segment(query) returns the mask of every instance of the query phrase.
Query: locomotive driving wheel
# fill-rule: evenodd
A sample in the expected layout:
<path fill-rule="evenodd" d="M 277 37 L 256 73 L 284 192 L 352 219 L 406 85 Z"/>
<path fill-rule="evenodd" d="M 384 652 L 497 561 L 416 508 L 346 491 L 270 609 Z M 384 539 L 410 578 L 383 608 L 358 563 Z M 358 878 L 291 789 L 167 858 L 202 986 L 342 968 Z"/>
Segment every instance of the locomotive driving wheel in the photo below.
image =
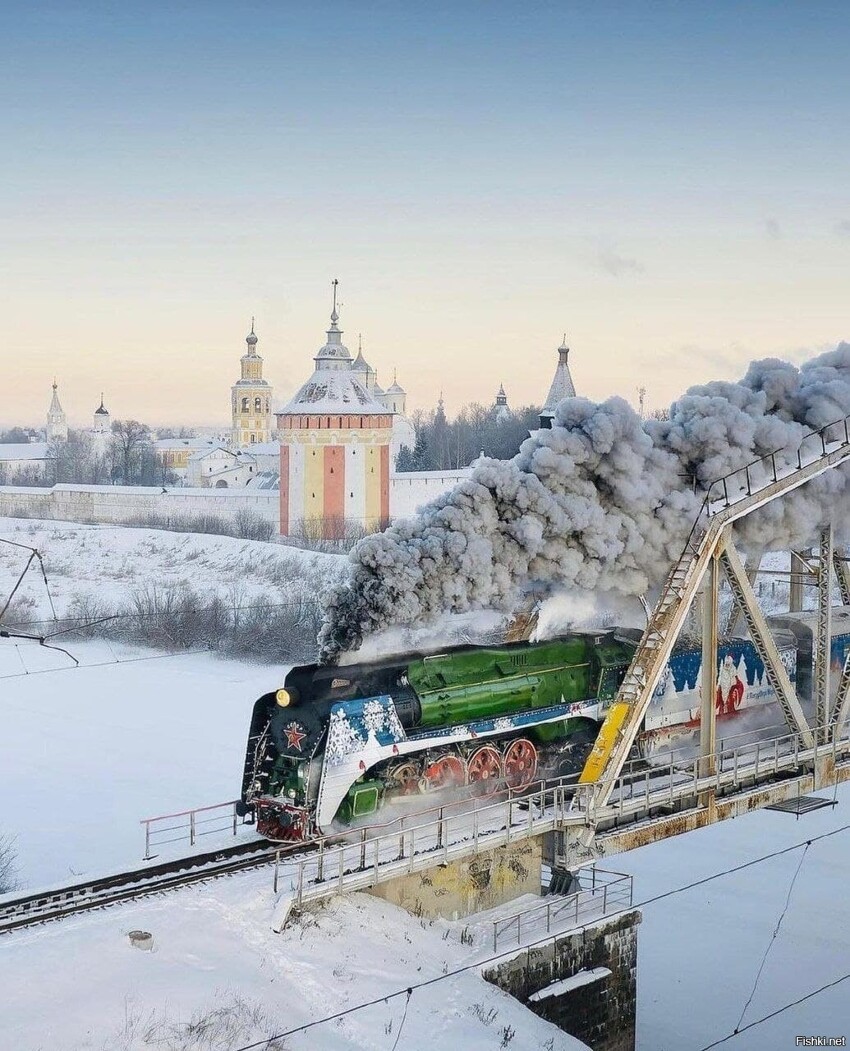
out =
<path fill-rule="evenodd" d="M 490 797 L 498 791 L 502 765 L 500 752 L 492 745 L 485 745 L 478 748 L 471 756 L 468 762 L 468 778 L 470 785 L 475 785 L 475 794 L 484 797 Z"/>
<path fill-rule="evenodd" d="M 534 778 L 537 770 L 538 758 L 537 748 L 527 739 L 522 738 L 512 741 L 505 752 L 504 760 L 505 780 L 510 788 L 516 790 L 525 788 Z"/>
<path fill-rule="evenodd" d="M 407 796 L 419 792 L 419 767 L 413 762 L 405 762 L 391 769 L 389 773 L 393 783 L 393 788 L 398 794 Z"/>
<path fill-rule="evenodd" d="M 429 792 L 447 788 L 459 787 L 466 784 L 466 770 L 464 762 L 458 755 L 444 755 L 427 765 L 420 783 L 420 791 Z"/>

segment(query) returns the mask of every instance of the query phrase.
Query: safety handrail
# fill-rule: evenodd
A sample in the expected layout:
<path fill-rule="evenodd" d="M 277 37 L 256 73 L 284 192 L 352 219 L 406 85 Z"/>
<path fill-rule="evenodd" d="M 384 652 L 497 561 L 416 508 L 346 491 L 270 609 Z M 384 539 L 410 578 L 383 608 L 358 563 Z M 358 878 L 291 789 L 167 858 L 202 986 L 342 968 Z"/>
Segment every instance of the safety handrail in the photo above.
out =
<path fill-rule="evenodd" d="M 546 917 L 546 932 L 551 933 L 553 919 L 571 912 L 574 927 L 578 925 L 580 917 L 589 915 L 600 916 L 631 907 L 633 900 L 633 879 L 631 875 L 603 869 L 593 865 L 576 870 L 575 874 L 580 886 L 579 890 L 563 896 L 558 896 L 527 908 L 520 912 L 492 921 L 493 933 L 493 951 L 497 952 L 501 937 L 516 927 L 516 944 L 521 945 L 523 927 L 535 926 L 540 917 Z"/>

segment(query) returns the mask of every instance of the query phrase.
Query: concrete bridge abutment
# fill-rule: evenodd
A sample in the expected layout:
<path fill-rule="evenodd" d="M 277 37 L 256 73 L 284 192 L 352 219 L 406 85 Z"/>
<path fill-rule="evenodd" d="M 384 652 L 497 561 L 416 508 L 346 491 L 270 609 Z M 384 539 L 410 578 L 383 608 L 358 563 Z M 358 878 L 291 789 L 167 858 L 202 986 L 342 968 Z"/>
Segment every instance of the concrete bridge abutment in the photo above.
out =
<path fill-rule="evenodd" d="M 496 907 L 521 896 L 529 894 L 539 895 L 541 891 L 542 840 L 539 836 L 526 839 L 444 864 L 437 864 L 424 871 L 399 876 L 370 888 L 371 893 L 418 916 L 455 920 Z"/>
<path fill-rule="evenodd" d="M 598 1051 L 634 1051 L 636 1036 L 637 976 L 637 936 L 642 914 L 633 909 L 594 922 L 580 929 L 557 936 L 544 944 L 519 950 L 509 959 L 483 971 L 484 978 L 516 998 L 532 1011 Z"/>

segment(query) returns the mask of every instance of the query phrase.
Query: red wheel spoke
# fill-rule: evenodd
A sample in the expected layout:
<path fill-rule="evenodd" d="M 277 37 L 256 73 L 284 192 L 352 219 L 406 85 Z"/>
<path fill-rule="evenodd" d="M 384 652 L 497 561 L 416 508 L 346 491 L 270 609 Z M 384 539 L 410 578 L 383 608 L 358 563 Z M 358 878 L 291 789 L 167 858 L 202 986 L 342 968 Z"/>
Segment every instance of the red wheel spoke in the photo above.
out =
<path fill-rule="evenodd" d="M 531 741 L 521 738 L 512 742 L 506 750 L 504 759 L 505 779 L 511 789 L 520 789 L 524 788 L 533 781 L 537 771 L 538 757 L 537 750 Z"/>
<path fill-rule="evenodd" d="M 451 755 L 445 755 L 436 760 L 425 769 L 424 780 L 429 791 L 443 788 L 463 786 L 466 782 L 466 768 L 463 761 L 459 756 Z"/>
<path fill-rule="evenodd" d="M 477 749 L 470 758 L 468 766 L 469 783 L 475 785 L 477 794 L 483 796 L 489 796 L 498 791 L 501 774 L 501 756 L 496 748 L 488 744 Z"/>

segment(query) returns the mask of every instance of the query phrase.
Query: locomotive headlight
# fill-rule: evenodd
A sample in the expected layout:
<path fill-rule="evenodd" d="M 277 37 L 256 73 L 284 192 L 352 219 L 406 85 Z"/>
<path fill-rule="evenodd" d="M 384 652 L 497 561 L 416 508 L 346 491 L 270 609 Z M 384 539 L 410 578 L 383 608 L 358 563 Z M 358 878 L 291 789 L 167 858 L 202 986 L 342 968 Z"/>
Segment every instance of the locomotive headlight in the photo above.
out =
<path fill-rule="evenodd" d="M 282 688 L 276 691 L 276 702 L 278 706 L 285 707 L 289 706 L 291 702 L 291 697 L 289 692 L 286 689 Z"/>

